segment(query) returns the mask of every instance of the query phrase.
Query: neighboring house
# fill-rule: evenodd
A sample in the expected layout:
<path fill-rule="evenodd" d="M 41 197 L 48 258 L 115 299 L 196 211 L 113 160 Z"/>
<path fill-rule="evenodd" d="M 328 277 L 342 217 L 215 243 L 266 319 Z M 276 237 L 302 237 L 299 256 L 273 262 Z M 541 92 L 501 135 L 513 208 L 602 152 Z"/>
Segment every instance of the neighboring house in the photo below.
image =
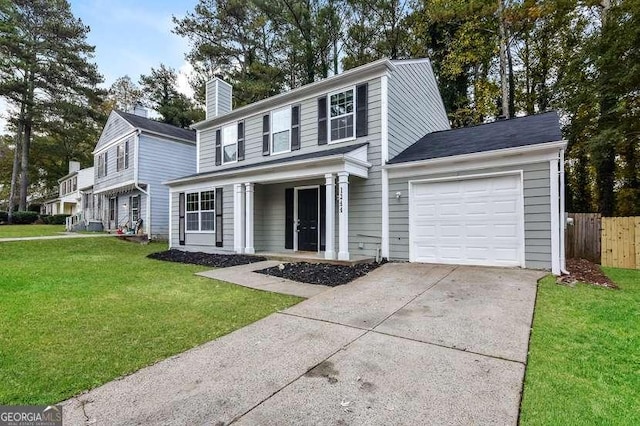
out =
<path fill-rule="evenodd" d="M 54 199 L 48 200 L 44 203 L 44 213 L 49 215 L 64 214 L 72 216 L 67 221 L 67 229 L 71 230 L 77 224 L 83 222 L 86 215 L 91 213 L 92 190 L 94 177 L 94 168 L 90 167 L 82 169 L 80 163 L 76 161 L 69 161 L 69 173 L 58 180 L 58 197 Z"/>
<path fill-rule="evenodd" d="M 171 189 L 171 248 L 195 251 L 238 253 L 307 251 L 328 259 L 346 260 L 370 257 L 426 262 L 547 268 L 559 273 L 562 263 L 560 234 L 563 196 L 560 192 L 564 147 L 555 112 L 451 131 L 429 60 L 392 61 L 384 59 L 353 69 L 342 74 L 233 110 L 231 106 L 232 87 L 217 78 L 207 84 L 207 119 L 193 126 L 198 132 L 198 173 L 166 182 Z"/>
<path fill-rule="evenodd" d="M 152 238 L 167 239 L 169 232 L 169 190 L 161 182 L 191 173 L 196 172 L 196 136 L 195 131 L 158 122 L 142 116 L 113 110 L 110 114 L 94 151 L 95 182 L 93 192 L 96 196 L 95 208 L 105 230 L 134 229 L 141 219 L 141 232 Z"/>

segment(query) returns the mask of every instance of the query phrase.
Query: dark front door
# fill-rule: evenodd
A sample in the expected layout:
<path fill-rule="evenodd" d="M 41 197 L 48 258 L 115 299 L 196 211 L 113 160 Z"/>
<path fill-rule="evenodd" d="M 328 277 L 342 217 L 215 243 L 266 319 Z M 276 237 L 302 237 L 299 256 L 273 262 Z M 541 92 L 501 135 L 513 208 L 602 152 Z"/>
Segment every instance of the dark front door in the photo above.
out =
<path fill-rule="evenodd" d="M 319 227 L 318 214 L 318 188 L 302 189 L 298 190 L 298 219 L 297 223 L 298 237 L 298 250 L 303 251 L 318 251 L 318 243 Z"/>

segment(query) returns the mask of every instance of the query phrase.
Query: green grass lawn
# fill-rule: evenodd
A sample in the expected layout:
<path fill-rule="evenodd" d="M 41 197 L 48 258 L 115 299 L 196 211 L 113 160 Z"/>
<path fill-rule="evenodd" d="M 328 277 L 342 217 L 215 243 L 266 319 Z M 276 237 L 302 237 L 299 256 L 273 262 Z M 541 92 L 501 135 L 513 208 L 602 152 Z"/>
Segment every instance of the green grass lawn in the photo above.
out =
<path fill-rule="evenodd" d="M 61 232 L 65 231 L 65 225 L 0 225 L 0 238 L 30 237 L 39 236 L 46 236 L 57 235 Z"/>
<path fill-rule="evenodd" d="M 521 425 L 591 424 L 598 425 L 640 425 L 640 271 L 610 268 L 603 268 L 606 274 L 620 286 L 621 290 L 612 290 L 581 284 L 571 287 L 556 285 L 553 277 L 547 277 L 539 284 L 521 412 Z"/>
<path fill-rule="evenodd" d="M 208 268 L 146 259 L 146 254 L 167 249 L 164 244 L 141 245 L 109 238 L 69 239 L 0 243 L 0 404 L 51 404 L 228 333 L 277 311 L 299 302 L 299 298 L 258 291 L 192 275 Z"/>

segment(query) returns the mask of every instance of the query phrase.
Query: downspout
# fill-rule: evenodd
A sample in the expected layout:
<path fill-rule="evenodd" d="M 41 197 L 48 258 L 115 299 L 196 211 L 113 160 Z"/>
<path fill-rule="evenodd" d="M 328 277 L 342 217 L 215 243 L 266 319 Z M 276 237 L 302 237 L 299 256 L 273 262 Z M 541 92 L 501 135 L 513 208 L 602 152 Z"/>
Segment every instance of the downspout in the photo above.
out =
<path fill-rule="evenodd" d="M 135 140 L 134 163 L 134 186 L 137 190 L 146 195 L 146 212 L 145 219 L 147 231 L 147 235 L 150 240 L 151 238 L 150 208 L 150 192 L 142 189 L 139 185 L 139 161 L 139 139 L 141 132 L 139 128 L 136 133 Z"/>
<path fill-rule="evenodd" d="M 565 216 L 565 149 L 560 149 L 559 175 L 560 185 L 560 270 L 562 274 L 568 275 L 569 273 L 566 269 L 565 239 L 566 225 L 567 222 Z"/>

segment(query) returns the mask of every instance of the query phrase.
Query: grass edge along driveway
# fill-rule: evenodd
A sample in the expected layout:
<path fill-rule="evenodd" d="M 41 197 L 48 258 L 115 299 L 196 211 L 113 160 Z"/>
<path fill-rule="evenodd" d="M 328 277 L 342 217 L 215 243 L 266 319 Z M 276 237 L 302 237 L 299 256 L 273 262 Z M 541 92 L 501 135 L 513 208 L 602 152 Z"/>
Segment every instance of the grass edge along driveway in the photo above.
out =
<path fill-rule="evenodd" d="M 594 424 L 621 425 L 640 424 L 640 325 L 640 270 L 603 268 L 604 272 L 621 287 L 619 291 L 582 284 L 571 287 L 555 284 L 555 277 L 548 276 L 539 282 L 520 417 L 520 425 L 579 424 Z"/>
<path fill-rule="evenodd" d="M 41 225 L 31 224 L 29 225 L 0 225 L 0 238 L 14 238 L 29 237 L 52 236 L 59 235 L 65 231 L 65 225 Z"/>
<path fill-rule="evenodd" d="M 154 260 L 144 257 L 149 253 L 166 249 L 166 245 L 153 243 L 146 246 L 117 240 L 97 239 L 48 240 L 0 243 L 0 404 L 52 404 L 224 335 L 277 311 L 298 303 L 300 298 L 259 291 L 192 275 L 208 268 Z"/>

